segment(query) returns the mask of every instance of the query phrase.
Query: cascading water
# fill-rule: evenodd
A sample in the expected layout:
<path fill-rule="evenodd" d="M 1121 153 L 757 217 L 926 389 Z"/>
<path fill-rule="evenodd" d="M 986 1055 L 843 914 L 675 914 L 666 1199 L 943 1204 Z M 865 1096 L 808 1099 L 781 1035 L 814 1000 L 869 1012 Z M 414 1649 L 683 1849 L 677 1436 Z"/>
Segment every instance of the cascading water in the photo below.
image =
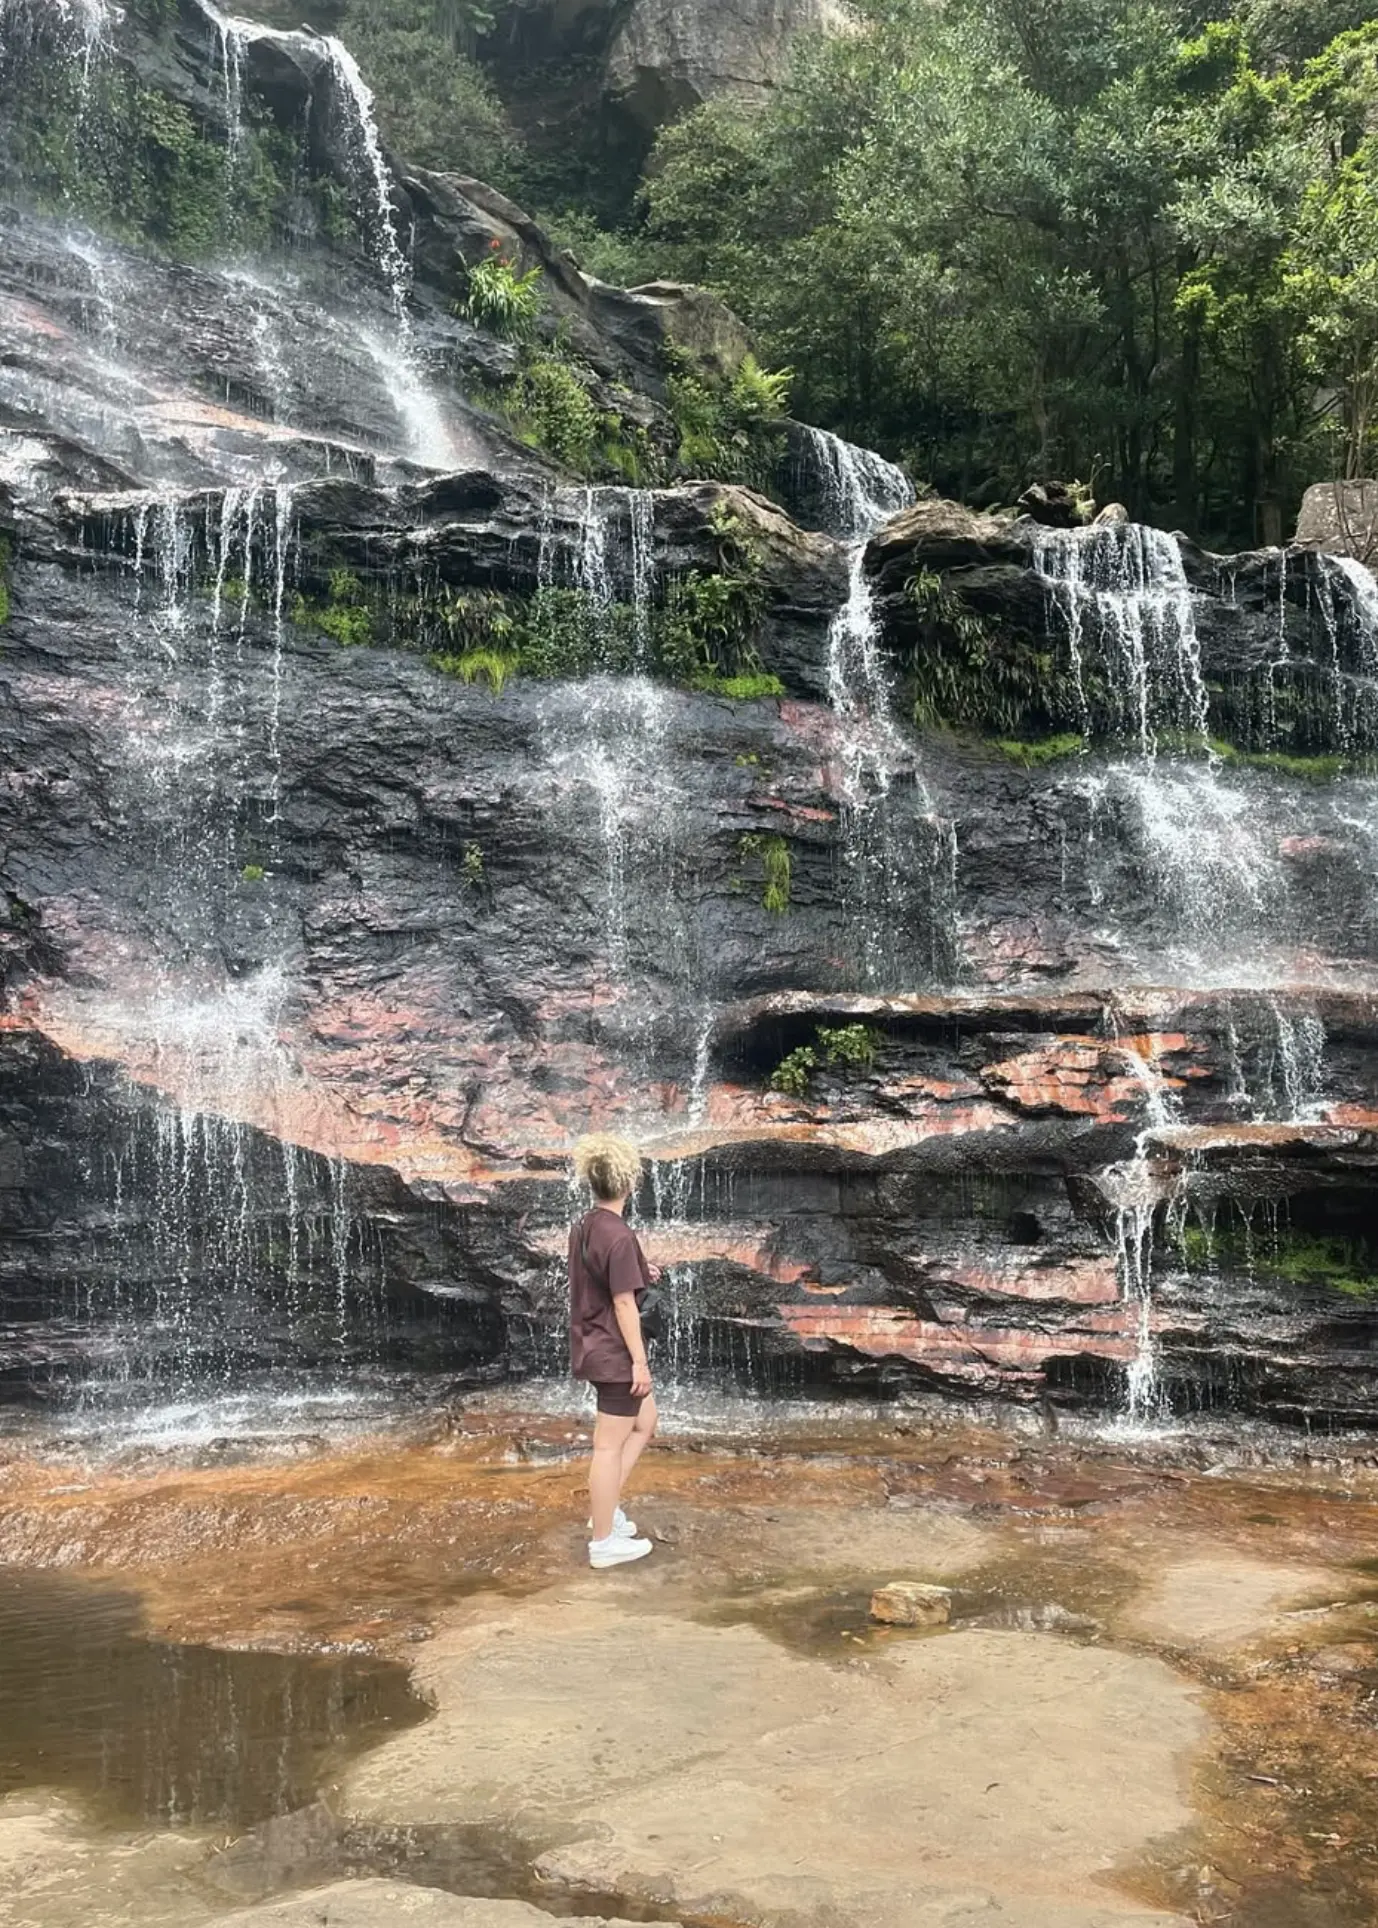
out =
<path fill-rule="evenodd" d="M 1301 1123 L 1322 1117 L 1324 1110 L 1325 1053 L 1326 1035 L 1323 1021 L 1313 1013 L 1296 1014 L 1285 1011 L 1275 999 L 1269 1005 L 1275 1036 L 1268 1077 L 1267 1106 L 1270 1115 Z"/>
<path fill-rule="evenodd" d="M 673 864 L 677 835 L 677 800 L 666 776 L 663 752 L 672 713 L 665 689 L 644 674 L 656 581 L 652 547 L 655 505 L 651 492 L 605 487 L 585 489 L 572 498 L 583 536 L 574 554 L 570 587 L 579 592 L 597 657 L 607 670 L 631 667 L 633 674 L 599 674 L 581 688 L 577 718 L 560 705 L 549 757 L 559 779 L 594 798 L 606 879 L 607 962 L 610 978 L 627 1010 L 628 1042 L 644 1076 L 648 1071 L 653 1015 L 641 1004 L 630 924 L 633 902 L 647 876 L 657 877 L 662 891 Z M 543 542 L 537 577 L 550 588 L 547 544 Z"/>
<path fill-rule="evenodd" d="M 377 124 L 373 94 L 348 48 L 335 36 L 310 33 L 279 35 L 254 22 L 222 13 L 210 0 L 197 0 L 216 41 L 216 65 L 224 81 L 229 163 L 232 167 L 242 144 L 243 77 L 246 51 L 251 43 L 264 40 L 299 42 L 319 48 L 334 79 L 336 97 L 341 108 L 343 143 L 355 179 L 363 218 L 375 262 L 388 290 L 396 322 L 404 339 L 410 331 L 407 304 L 411 278 L 407 258 L 400 239 L 392 197 L 392 185 Z"/>
<path fill-rule="evenodd" d="M 873 985 L 900 967 L 893 938 L 896 923 L 904 924 L 905 878 L 924 861 L 900 831 L 891 790 L 901 773 L 918 781 L 911 749 L 895 721 L 891 683 L 880 644 L 880 630 L 865 561 L 868 538 L 913 500 L 913 488 L 902 471 L 871 451 L 858 448 L 824 431 L 809 428 L 804 432 L 819 481 L 819 498 L 830 532 L 848 544 L 848 595 L 829 628 L 826 689 L 838 728 L 842 817 L 841 851 L 848 911 L 863 981 Z M 943 864 L 956 857 L 954 827 L 938 823 L 921 792 L 921 806 L 929 816 Z M 897 949 L 907 951 L 907 933 Z"/>
<path fill-rule="evenodd" d="M 1210 747 L 1209 712 L 1193 598 L 1177 538 L 1163 531 L 1135 524 L 1105 524 L 1082 530 L 1039 530 L 1034 549 L 1035 568 L 1045 585 L 1051 629 L 1062 638 L 1076 726 L 1087 738 L 1108 737 L 1129 749 L 1095 772 L 1078 772 L 1070 786 L 1087 803 L 1087 868 L 1098 851 L 1131 854 L 1138 871 L 1152 879 L 1160 906 L 1175 928 L 1170 964 L 1191 982 L 1247 982 L 1257 967 L 1260 923 L 1285 890 L 1275 837 L 1259 815 L 1256 796 L 1224 773 Z M 1100 885 L 1097 894 L 1114 897 L 1115 887 Z"/>
<path fill-rule="evenodd" d="M 1378 741 L 1378 582 L 1369 566 L 1350 556 L 1329 555 L 1317 558 L 1321 572 L 1315 584 L 1315 600 L 1329 644 L 1335 747 L 1344 753 L 1371 749 Z"/>
<path fill-rule="evenodd" d="M 1176 1112 L 1156 1054 L 1142 1052 L 1133 1041 L 1122 1048 L 1126 1071 L 1142 1089 L 1144 1123 L 1138 1134 L 1132 1159 L 1102 1171 L 1097 1184 L 1115 1214 L 1117 1270 L 1122 1301 L 1133 1318 L 1135 1351 L 1126 1368 L 1124 1400 L 1126 1417 L 1133 1426 L 1162 1418 L 1167 1409 L 1154 1326 L 1153 1279 L 1155 1232 L 1160 1208 L 1169 1197 L 1152 1154 L 1154 1136 L 1172 1124 Z"/>
<path fill-rule="evenodd" d="M 83 106 L 90 83 L 94 63 L 107 51 L 115 28 L 123 18 L 123 11 L 109 0 L 0 0 L 0 65 L 4 60 L 8 39 L 40 22 L 55 29 L 59 40 L 71 57 L 80 63 L 82 72 Z"/>
<path fill-rule="evenodd" d="M 391 177 L 383 153 L 375 116 L 373 95 L 348 48 L 335 36 L 324 36 L 322 41 L 350 111 L 347 117 L 347 140 L 361 178 L 361 191 L 367 208 L 377 263 L 387 285 L 400 332 L 405 338 L 409 331 L 407 302 L 411 278 L 407 258 L 400 242 L 393 203 Z"/>
<path fill-rule="evenodd" d="M 234 976 L 223 962 L 252 898 L 270 930 L 281 810 L 286 608 L 295 540 L 291 487 L 266 484 L 213 497 L 164 496 L 111 506 L 103 558 L 124 565 L 134 598 L 123 663 L 126 734 L 121 811 L 157 843 L 159 950 L 137 961 L 138 989 L 103 997 L 77 991 L 54 1004 L 56 1015 L 167 1096 L 156 1108 L 151 1135 L 134 1113 L 128 1140 L 98 1148 L 118 1193 L 156 1201 L 141 1232 L 149 1293 L 116 1310 L 138 1341 L 116 1350 L 115 1391 L 140 1359 L 174 1400 L 231 1380 L 268 1340 L 305 1365 L 357 1350 L 374 1317 L 376 1270 L 366 1226 L 354 1213 L 349 1167 L 300 1151 L 294 1134 L 300 1077 L 279 1036 L 293 992 L 285 924 L 268 946 L 280 955 Z M 87 1384 L 86 1397 L 102 1401 L 113 1383 L 106 1374 Z"/>
<path fill-rule="evenodd" d="M 1041 530 L 1034 554 L 1035 568 L 1047 584 L 1049 597 L 1062 622 L 1077 699 L 1083 720 L 1091 715 L 1088 674 L 1097 677 L 1097 708 L 1106 710 L 1112 729 L 1150 756 L 1168 734 L 1181 746 L 1204 746 L 1208 737 L 1208 705 L 1191 591 L 1175 536 L 1141 524 L 1108 524 L 1085 530 Z"/>

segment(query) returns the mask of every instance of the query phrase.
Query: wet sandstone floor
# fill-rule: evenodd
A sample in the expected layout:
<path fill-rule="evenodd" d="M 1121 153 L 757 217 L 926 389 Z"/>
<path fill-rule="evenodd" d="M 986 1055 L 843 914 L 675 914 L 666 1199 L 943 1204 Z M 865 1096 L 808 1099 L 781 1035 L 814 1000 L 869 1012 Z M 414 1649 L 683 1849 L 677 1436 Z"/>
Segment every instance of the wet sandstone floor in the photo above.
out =
<path fill-rule="evenodd" d="M 523 1899 L 550 1913 L 704 1922 L 977 1924 L 991 1928 L 1231 1923 L 1243 1928 L 1349 1928 L 1378 1918 L 1378 1471 L 1351 1460 L 1223 1465 L 1211 1443 L 1071 1440 L 916 1417 L 782 1418 L 763 1438 L 668 1441 L 645 1461 L 635 1509 L 660 1542 L 645 1566 L 596 1577 L 581 1565 L 580 1424 L 476 1403 L 408 1437 L 133 1450 L 95 1464 L 57 1441 L 8 1447 L 0 1469 L 0 1920 L 20 1928 L 133 1921 L 199 1927 L 327 1883 L 382 1877 L 410 1892 Z M 872 1586 L 906 1573 L 952 1586 L 952 1627 L 928 1635 L 872 1627 L 865 1611 Z M 396 1892 L 359 1888 L 365 1920 L 396 1912 Z M 301 1919 L 351 1920 L 338 1896 Z M 614 1667 L 627 1685 L 622 1705 L 604 1687 Z"/>

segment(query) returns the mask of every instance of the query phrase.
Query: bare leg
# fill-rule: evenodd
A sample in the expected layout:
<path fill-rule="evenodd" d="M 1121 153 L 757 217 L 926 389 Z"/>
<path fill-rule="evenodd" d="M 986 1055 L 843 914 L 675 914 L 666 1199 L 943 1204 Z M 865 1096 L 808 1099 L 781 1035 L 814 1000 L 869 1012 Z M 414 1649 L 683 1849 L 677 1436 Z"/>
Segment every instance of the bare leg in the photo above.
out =
<path fill-rule="evenodd" d="M 623 1473 L 622 1468 L 623 1454 L 637 1422 L 632 1418 L 600 1413 L 596 1417 L 589 1485 L 594 1540 L 603 1540 L 611 1535 L 622 1486 Z"/>
<path fill-rule="evenodd" d="M 658 1414 L 654 1396 L 650 1395 L 642 1403 L 641 1409 L 634 1422 L 632 1432 L 623 1445 L 621 1455 L 621 1481 L 624 1489 L 634 1467 L 654 1436 L 658 1420 Z"/>

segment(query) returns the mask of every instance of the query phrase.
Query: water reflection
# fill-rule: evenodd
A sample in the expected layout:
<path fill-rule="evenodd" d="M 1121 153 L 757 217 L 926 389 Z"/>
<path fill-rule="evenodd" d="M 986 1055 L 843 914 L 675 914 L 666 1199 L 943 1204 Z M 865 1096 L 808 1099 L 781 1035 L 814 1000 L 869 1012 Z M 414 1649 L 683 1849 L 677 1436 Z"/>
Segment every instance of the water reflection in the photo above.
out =
<path fill-rule="evenodd" d="M 406 1667 L 363 1656 L 294 1655 L 171 1644 L 145 1635 L 141 1607 L 133 1596 L 66 1577 L 0 1567 L 0 1795 L 39 1787 L 74 1792 L 120 1817 L 165 1825 L 225 1825 L 239 1829 L 308 1804 L 348 1753 L 426 1717 L 429 1706 L 413 1691 Z"/>

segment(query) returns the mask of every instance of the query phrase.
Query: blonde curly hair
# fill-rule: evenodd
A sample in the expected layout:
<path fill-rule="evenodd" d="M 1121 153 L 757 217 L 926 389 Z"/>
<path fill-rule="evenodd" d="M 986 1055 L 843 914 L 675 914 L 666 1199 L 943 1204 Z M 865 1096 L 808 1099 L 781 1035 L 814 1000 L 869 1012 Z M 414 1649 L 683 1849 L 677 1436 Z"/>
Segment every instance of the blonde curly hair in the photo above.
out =
<path fill-rule="evenodd" d="M 593 1134 L 583 1138 L 574 1146 L 573 1161 L 576 1175 L 588 1184 L 594 1196 L 599 1200 L 610 1201 L 629 1195 L 636 1190 L 642 1174 L 642 1159 L 638 1149 L 630 1140 L 610 1134 Z"/>

